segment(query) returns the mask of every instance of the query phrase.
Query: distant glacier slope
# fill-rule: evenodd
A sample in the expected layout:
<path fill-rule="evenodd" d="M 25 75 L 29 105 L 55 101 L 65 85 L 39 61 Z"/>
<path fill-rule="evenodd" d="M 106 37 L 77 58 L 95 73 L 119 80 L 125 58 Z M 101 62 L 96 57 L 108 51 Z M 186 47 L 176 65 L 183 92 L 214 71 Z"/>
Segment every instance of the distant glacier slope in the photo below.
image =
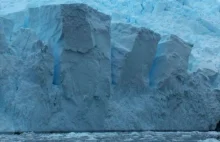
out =
<path fill-rule="evenodd" d="M 114 21 L 128 23 L 138 26 L 143 26 L 151 29 L 161 34 L 161 35 L 174 34 L 178 36 L 188 42 L 192 43 L 194 46 L 190 59 L 189 64 L 189 71 L 195 71 L 199 68 L 208 68 L 214 70 L 219 71 L 220 65 L 219 66 L 220 58 L 219 60 L 220 48 L 220 0 L 155 0 L 134 0 L 136 1 L 128 0 L 1 0 L 0 5 L 0 15 L 4 15 L 12 12 L 19 11 L 28 7 L 33 7 L 50 4 L 73 3 L 85 3 L 102 12 L 112 15 L 112 20 Z"/>

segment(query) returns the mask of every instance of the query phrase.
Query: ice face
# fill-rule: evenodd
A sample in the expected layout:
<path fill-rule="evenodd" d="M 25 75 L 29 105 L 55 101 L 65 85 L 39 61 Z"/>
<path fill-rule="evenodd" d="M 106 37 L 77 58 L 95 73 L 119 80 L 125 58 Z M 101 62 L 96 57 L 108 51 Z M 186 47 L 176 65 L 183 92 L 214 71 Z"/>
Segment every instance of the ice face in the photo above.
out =
<path fill-rule="evenodd" d="M 111 32 L 112 38 L 111 36 L 112 48 L 112 78 L 113 84 L 116 84 L 130 88 L 131 87 L 138 87 L 140 88 L 146 86 L 149 72 L 150 72 L 151 66 L 156 53 L 157 47 L 157 45 L 160 39 L 160 35 L 150 30 L 143 28 L 132 27 L 131 25 L 119 23 L 115 23 L 111 25 Z"/>
<path fill-rule="evenodd" d="M 215 7 L 210 11 L 209 7 L 215 5 L 217 1 L 211 1 L 203 14 L 200 13 L 205 1 L 196 1 L 197 6 L 189 1 L 176 1 L 172 0 L 166 1 L 138 1 L 134 3 L 122 0 L 120 1 L 71 1 L 87 3 L 92 7 L 82 4 L 46 5 L 48 6 L 36 7 L 45 4 L 61 3 L 61 1 L 22 1 L 20 3 L 32 8 L 27 9 L 20 7 L 23 11 L 12 13 L 4 16 L 13 21 L 1 24 L 5 27 L 1 30 L 0 39 L 1 47 L 6 47 L 0 55 L 0 115 L 4 116 L 3 120 L 9 118 L 6 126 L 0 128 L 0 130 L 17 131 L 58 131 L 130 130 L 214 130 L 220 118 L 220 108 L 219 89 L 214 90 L 210 83 L 216 84 L 217 72 L 212 70 L 200 70 L 192 74 L 187 74 L 187 65 L 191 49 L 181 39 L 194 45 L 191 63 L 192 70 L 203 65 L 205 60 L 217 58 L 218 52 L 213 51 L 218 49 L 219 38 L 218 34 L 219 28 L 216 10 Z M 170 33 L 177 35 L 171 41 L 162 39 L 158 45 L 160 37 Z M 149 72 L 155 83 L 155 88 L 150 88 L 147 81 Z M 3 15 L 12 11 L 7 6 L 1 10 Z M 160 60 L 156 64 L 152 62 L 154 58 L 166 57 L 166 60 Z M 120 87 L 111 87 L 116 84 L 130 84 L 132 85 Z M 113 22 L 119 22 L 115 27 L 111 21 L 111 17 L 103 13 L 111 14 Z M 162 81 L 158 75 L 167 74 Z M 10 27 L 10 22 L 14 23 L 14 27 Z M 211 16 L 207 17 L 209 12 L 213 12 Z M 112 74 L 113 85 L 111 83 L 111 70 Z M 69 3 L 69 1 L 62 1 L 62 3 Z M 210 67 L 213 63 L 207 62 Z M 181 68 L 181 72 L 175 68 Z M 154 71 L 152 75 L 149 70 Z M 13 0 L 12 4 L 17 3 Z"/>
<path fill-rule="evenodd" d="M 174 35 L 169 35 L 171 36 L 166 36 L 162 38 L 162 39 L 158 45 L 157 49 L 157 53 L 152 66 L 150 74 L 150 85 L 155 86 L 153 85 L 159 84 L 160 80 L 162 83 L 167 77 L 172 76 L 171 74 L 179 73 L 182 72 L 186 73 L 187 71 L 189 58 L 192 48 L 192 46 L 186 43 Z"/>
<path fill-rule="evenodd" d="M 3 21 L 11 21 L 2 18 L 2 25 L 6 28 L 1 28 L 0 37 L 0 49 L 7 48 L 11 48 L 16 52 L 10 53 L 0 50 L 0 116 L 15 118 L 11 121 L 11 125 L 7 125 L 0 127 L 0 131 L 46 131 L 54 129 L 61 131 L 75 130 L 79 131 L 100 130 L 104 130 L 104 120 L 107 110 L 107 100 L 110 95 L 110 75 L 111 71 L 110 50 L 110 28 L 111 20 L 109 16 L 99 12 L 84 4 L 74 4 L 70 5 L 66 4 L 60 5 L 44 6 L 40 8 L 32 8 L 20 13 L 15 13 L 11 18 L 15 24 L 19 16 L 20 19 L 19 26 L 15 26 L 12 38 L 7 45 L 6 32 L 8 24 Z M 27 28 L 23 27 L 23 23 L 25 23 L 28 16 Z M 45 122 L 48 117 L 48 125 L 42 126 Z M 13 104 L 9 106 L 11 100 Z M 11 108 L 7 111 L 7 107 Z M 16 110 L 12 110 L 15 106 Z M 36 126 L 35 122 L 39 122 Z"/>

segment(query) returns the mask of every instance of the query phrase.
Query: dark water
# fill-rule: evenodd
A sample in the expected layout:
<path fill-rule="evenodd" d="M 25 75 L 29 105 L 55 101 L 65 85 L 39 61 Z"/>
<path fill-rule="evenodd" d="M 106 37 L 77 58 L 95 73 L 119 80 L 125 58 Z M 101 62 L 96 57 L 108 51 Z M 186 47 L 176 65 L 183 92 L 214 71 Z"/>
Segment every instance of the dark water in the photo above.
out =
<path fill-rule="evenodd" d="M 220 142 L 220 133 L 216 132 L 109 132 L 105 133 L 67 133 L 45 134 L 26 133 L 18 135 L 4 134 L 0 134 L 0 141 L 3 142 Z"/>

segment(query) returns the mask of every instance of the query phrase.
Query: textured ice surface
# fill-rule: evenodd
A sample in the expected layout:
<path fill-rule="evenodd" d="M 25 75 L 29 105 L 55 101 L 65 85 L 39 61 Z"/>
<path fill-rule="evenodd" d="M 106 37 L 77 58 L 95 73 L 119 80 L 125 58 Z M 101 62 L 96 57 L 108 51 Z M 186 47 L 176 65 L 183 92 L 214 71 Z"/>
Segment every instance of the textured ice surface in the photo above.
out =
<path fill-rule="evenodd" d="M 53 130 L 58 131 L 82 130 L 86 131 L 93 130 L 100 130 L 104 129 L 104 117 L 107 111 L 107 99 L 110 95 L 111 72 L 110 53 L 110 17 L 82 4 L 76 4 L 74 5 L 60 5 L 46 6 L 39 8 L 32 8 L 27 11 L 28 17 L 28 28 L 20 27 L 15 27 L 16 31 L 13 35 L 7 47 L 12 48 L 14 52 L 4 52 L 0 54 L 1 62 L 0 69 L 2 77 L 0 82 L 1 100 L 1 107 L 3 116 L 9 115 L 12 119 L 12 126 L 8 126 L 8 130 L 5 130 L 4 126 L 0 127 L 1 131 L 49 131 Z M 21 15 L 20 19 L 25 21 L 25 15 Z M 4 36 L 7 31 L 0 35 Z M 5 42 L 2 45 L 8 40 L 1 38 Z"/>
<path fill-rule="evenodd" d="M 51 86 L 52 77 L 53 57 L 49 53 L 46 46 L 39 40 L 34 32 L 28 29 L 22 29 L 13 35 L 13 41 L 11 44 L 12 52 L 8 52 L 1 54 L 0 58 L 1 64 L 0 70 L 1 74 L 0 88 L 1 96 L 1 110 L 2 108 L 4 113 L 3 116 L 7 117 L 6 125 L 8 128 L 4 131 L 13 131 L 14 129 L 21 130 L 30 130 L 30 127 L 42 127 L 43 123 L 42 122 L 49 118 L 44 114 L 49 114 L 49 109 L 44 102 L 52 101 L 49 98 L 49 96 L 52 91 L 50 90 Z M 5 125 L 1 125 L 1 129 L 5 127 Z M 34 122 L 40 122 L 37 124 Z M 38 120 L 41 119 L 41 121 Z"/>
<path fill-rule="evenodd" d="M 220 67 L 218 63 L 220 62 L 219 56 L 220 44 L 219 42 L 220 38 L 220 4 L 219 0 L 192 0 L 194 1 L 186 0 L 138 0 L 136 1 L 126 0 L 61 0 L 1 0 L 0 7 L 0 14 L 4 14 L 19 11 L 27 7 L 34 7 L 43 5 L 48 4 L 71 3 L 85 3 L 105 13 L 112 15 L 112 20 L 114 21 L 128 23 L 149 28 L 161 34 L 161 35 L 172 34 L 176 35 L 188 42 L 194 44 L 189 64 L 189 71 L 195 71 L 199 68 L 209 68 L 218 71 Z"/>
<path fill-rule="evenodd" d="M 157 44 L 161 36 L 152 30 L 128 24 L 120 23 L 111 26 L 111 17 L 83 4 L 66 4 L 64 5 L 50 5 L 41 7 L 26 9 L 19 12 L 4 16 L 10 20 L 2 19 L 9 22 L 2 22 L 1 35 L 0 43 L 3 50 L 0 54 L 0 112 L 1 120 L 7 120 L 4 125 L 0 125 L 0 131 L 61 131 L 126 130 L 214 130 L 220 119 L 220 104 L 219 89 L 213 89 L 218 73 L 209 69 L 202 69 L 189 75 L 187 72 L 187 63 L 189 59 L 189 54 L 191 50 L 190 45 L 178 37 L 171 37 L 165 40 L 161 40 L 157 50 Z M 152 68 L 155 73 L 163 72 L 168 73 L 163 82 L 153 88 L 149 86 L 147 80 L 153 63 L 153 59 L 162 53 L 167 53 L 166 56 L 172 54 L 182 60 L 167 59 L 173 62 L 173 66 L 166 65 L 166 68 Z M 122 88 L 121 86 L 114 87 L 111 83 L 111 69 L 116 76 L 112 82 L 116 84 L 119 77 L 119 83 L 124 82 L 130 85 Z M 166 14 L 167 8 L 163 8 L 164 4 L 160 4 L 153 13 L 160 13 L 162 8 Z M 216 31 L 214 27 L 201 20 L 204 25 L 208 25 L 212 31 Z M 123 6 L 121 4 L 121 10 L 131 4 L 124 1 Z M 182 9 L 182 4 L 172 1 L 168 1 L 174 4 L 179 5 Z M 117 66 L 111 66 L 111 60 L 115 62 Z M 119 50 L 111 53 L 111 45 L 115 46 L 112 51 Z M 176 67 L 180 67 L 183 71 L 176 70 Z M 13 29 L 13 33 L 9 32 L 9 29 Z M 163 51 L 163 47 L 170 50 Z M 172 26 L 165 29 L 173 28 Z"/>
<path fill-rule="evenodd" d="M 157 45 L 160 39 L 160 35 L 150 30 L 143 28 L 132 27 L 131 25 L 119 23 L 115 23 L 111 25 L 111 27 L 112 55 L 112 78 L 113 84 L 124 85 L 128 87 L 126 89 L 133 86 L 134 87 L 142 87 L 146 86 L 149 73 L 156 53 L 157 47 Z"/>
<path fill-rule="evenodd" d="M 164 36 L 161 40 L 157 47 L 157 52 L 153 64 L 152 62 L 152 66 L 150 74 L 150 85 L 155 86 L 159 85 L 160 84 L 166 80 L 166 79 L 174 74 L 187 73 L 189 58 L 192 48 L 193 47 L 176 36 L 175 35 L 171 35 L 169 36 Z"/>

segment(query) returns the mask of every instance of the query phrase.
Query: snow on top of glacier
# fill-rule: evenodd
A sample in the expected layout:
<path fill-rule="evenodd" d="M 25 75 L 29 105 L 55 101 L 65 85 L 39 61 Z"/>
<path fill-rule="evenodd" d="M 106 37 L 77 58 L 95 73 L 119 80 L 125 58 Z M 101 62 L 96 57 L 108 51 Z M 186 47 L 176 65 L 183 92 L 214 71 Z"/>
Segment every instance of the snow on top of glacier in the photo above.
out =
<path fill-rule="evenodd" d="M 162 35 L 173 34 L 177 35 L 181 38 L 194 45 L 192 52 L 192 56 L 190 57 L 189 70 L 193 71 L 199 68 L 208 68 L 218 71 L 220 68 L 220 57 L 220 41 L 220 0 L 156 0 L 158 1 L 152 0 L 94 0 L 0 0 L 0 15 L 22 10 L 28 7 L 32 7 L 51 4 L 72 3 L 85 3 L 91 6 L 96 9 L 112 16 L 112 20 L 116 22 L 130 23 L 137 26 L 141 26 L 149 28 Z"/>

